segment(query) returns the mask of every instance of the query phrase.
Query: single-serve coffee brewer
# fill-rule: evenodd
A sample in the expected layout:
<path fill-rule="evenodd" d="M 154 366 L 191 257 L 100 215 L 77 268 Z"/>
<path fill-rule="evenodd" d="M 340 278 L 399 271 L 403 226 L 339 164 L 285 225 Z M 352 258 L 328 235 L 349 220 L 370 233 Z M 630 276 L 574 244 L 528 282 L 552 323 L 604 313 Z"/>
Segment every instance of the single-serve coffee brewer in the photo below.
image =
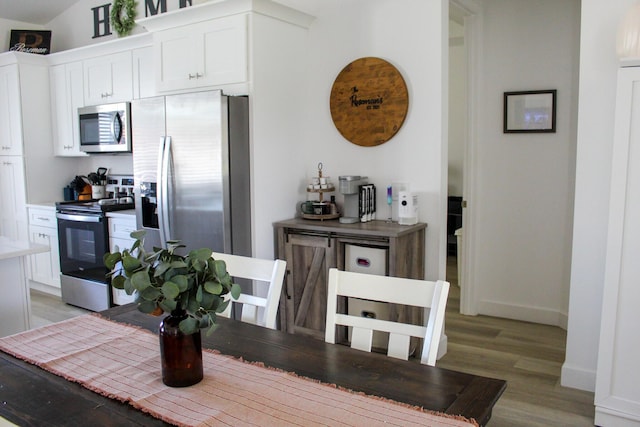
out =
<path fill-rule="evenodd" d="M 349 175 L 347 176 L 339 176 L 339 192 L 344 195 L 343 214 L 339 219 L 339 223 L 356 223 L 361 221 L 360 214 L 360 186 L 367 184 L 367 177 L 365 177 L 354 175 Z"/>

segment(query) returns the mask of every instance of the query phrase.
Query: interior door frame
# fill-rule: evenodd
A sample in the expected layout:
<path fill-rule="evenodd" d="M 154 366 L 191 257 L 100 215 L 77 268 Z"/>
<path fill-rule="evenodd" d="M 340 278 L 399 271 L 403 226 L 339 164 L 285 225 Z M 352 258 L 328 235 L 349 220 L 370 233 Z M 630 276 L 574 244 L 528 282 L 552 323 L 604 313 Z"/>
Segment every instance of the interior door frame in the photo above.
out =
<path fill-rule="evenodd" d="M 458 251 L 462 258 L 462 271 L 457 272 L 459 283 L 463 284 L 460 288 L 460 313 L 467 315 L 478 315 L 476 289 L 478 285 L 474 280 L 476 267 L 475 263 L 476 243 L 475 233 L 477 220 L 475 213 L 475 200 L 477 176 L 477 137 L 479 128 L 478 119 L 478 102 L 480 98 L 481 84 L 481 73 L 482 19 L 481 8 L 477 0 L 450 0 L 450 4 L 464 14 L 464 29 L 465 51 L 467 66 L 466 74 L 467 88 L 467 123 L 464 147 L 463 172 L 463 231 L 462 248 Z"/>

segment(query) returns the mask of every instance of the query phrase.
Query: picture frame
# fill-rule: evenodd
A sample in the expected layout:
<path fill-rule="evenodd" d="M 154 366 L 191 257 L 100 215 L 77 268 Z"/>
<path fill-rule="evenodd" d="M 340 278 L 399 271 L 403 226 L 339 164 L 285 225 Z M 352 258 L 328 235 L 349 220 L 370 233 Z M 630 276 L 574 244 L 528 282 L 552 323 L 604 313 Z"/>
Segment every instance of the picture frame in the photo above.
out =
<path fill-rule="evenodd" d="M 508 92 L 504 92 L 504 110 L 503 133 L 556 133 L 556 100 L 557 90 L 552 89 L 550 90 L 539 90 Z"/>
<path fill-rule="evenodd" d="M 10 35 L 9 50 L 13 51 L 37 54 L 46 55 L 50 54 L 51 44 L 51 36 L 52 32 L 49 30 L 20 30 L 12 29 Z"/>

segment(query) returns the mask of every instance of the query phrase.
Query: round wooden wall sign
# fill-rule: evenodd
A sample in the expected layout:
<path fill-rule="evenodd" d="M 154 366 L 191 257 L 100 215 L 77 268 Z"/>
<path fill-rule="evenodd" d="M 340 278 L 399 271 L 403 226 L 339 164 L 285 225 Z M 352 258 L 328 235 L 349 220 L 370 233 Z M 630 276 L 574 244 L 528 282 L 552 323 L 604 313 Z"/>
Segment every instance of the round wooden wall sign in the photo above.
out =
<path fill-rule="evenodd" d="M 375 146 L 385 143 L 396 134 L 404 122 L 408 109 L 408 91 L 403 77 L 393 65 L 382 59 L 374 57 L 364 57 L 356 60 L 347 65 L 338 75 L 331 90 L 330 105 L 332 119 L 336 127 L 343 136 L 352 143 L 362 146 Z"/>

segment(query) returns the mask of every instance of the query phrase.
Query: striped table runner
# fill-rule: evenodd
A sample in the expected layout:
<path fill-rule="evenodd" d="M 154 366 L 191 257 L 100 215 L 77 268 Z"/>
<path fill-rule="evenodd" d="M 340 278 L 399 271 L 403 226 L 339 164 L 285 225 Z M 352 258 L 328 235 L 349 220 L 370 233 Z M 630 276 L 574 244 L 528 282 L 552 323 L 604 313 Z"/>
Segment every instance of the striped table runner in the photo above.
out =
<path fill-rule="evenodd" d="M 203 351 L 204 377 L 202 382 L 187 388 L 173 388 L 165 386 L 161 379 L 159 344 L 157 335 L 145 330 L 111 321 L 94 314 L 89 314 L 0 339 L 0 350 L 36 365 L 103 395 L 125 402 L 164 421 L 181 426 L 403 426 L 411 425 L 432 426 L 476 426 L 476 422 L 423 410 L 394 402 L 341 389 L 289 373 L 246 362 L 210 351 Z"/>

